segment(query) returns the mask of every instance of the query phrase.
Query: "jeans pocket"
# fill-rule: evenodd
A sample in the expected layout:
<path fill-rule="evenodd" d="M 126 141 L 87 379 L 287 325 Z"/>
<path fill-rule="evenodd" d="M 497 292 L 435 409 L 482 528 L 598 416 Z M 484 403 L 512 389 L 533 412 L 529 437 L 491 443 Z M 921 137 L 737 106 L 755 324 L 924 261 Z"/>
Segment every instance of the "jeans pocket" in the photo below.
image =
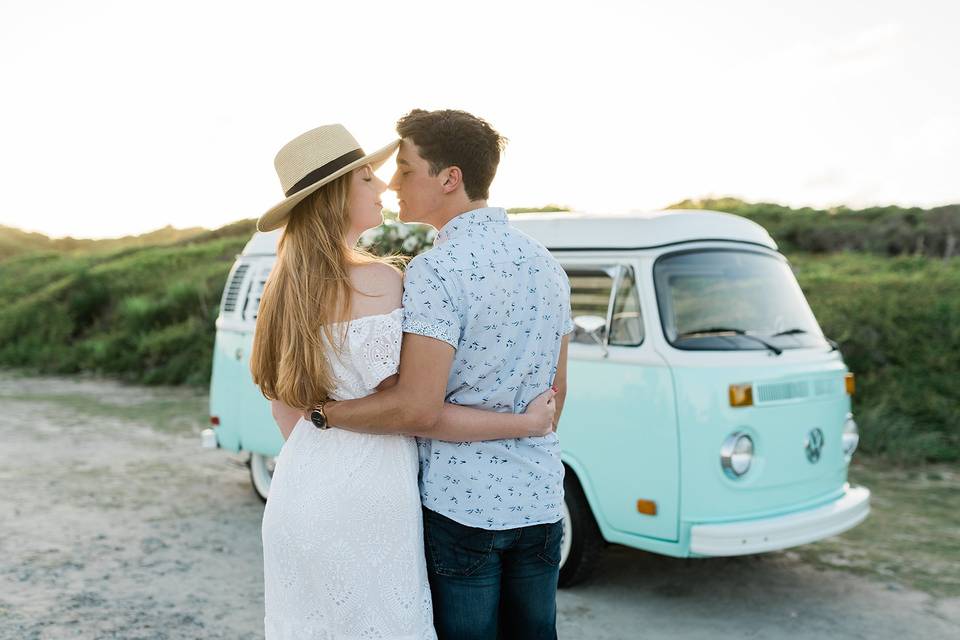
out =
<path fill-rule="evenodd" d="M 441 516 L 425 516 L 424 521 L 424 532 L 428 555 L 428 561 L 431 571 L 442 576 L 468 576 L 473 574 L 485 564 L 493 552 L 494 540 L 494 532 L 465 526 Z"/>
<path fill-rule="evenodd" d="M 545 532 L 543 549 L 538 553 L 538 557 L 548 564 L 555 567 L 559 566 L 561 558 L 561 546 L 563 531 L 563 522 L 562 520 L 555 523 L 543 525 Z"/>

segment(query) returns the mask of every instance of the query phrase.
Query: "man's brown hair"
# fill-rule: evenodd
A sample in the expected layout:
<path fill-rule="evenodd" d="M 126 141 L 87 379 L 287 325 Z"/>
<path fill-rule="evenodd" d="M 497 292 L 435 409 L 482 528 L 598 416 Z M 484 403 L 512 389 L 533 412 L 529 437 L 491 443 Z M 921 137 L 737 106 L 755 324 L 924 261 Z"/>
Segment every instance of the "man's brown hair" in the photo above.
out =
<path fill-rule="evenodd" d="M 441 170 L 453 166 L 460 168 L 466 193 L 470 200 L 486 200 L 489 196 L 489 188 L 495 175 L 501 153 L 508 141 L 483 120 L 466 112 L 457 110 L 442 110 L 430 111 L 415 109 L 397 121 L 397 131 L 401 138 L 411 139 L 418 148 L 420 156 L 429 163 L 431 175 L 437 175 Z"/>

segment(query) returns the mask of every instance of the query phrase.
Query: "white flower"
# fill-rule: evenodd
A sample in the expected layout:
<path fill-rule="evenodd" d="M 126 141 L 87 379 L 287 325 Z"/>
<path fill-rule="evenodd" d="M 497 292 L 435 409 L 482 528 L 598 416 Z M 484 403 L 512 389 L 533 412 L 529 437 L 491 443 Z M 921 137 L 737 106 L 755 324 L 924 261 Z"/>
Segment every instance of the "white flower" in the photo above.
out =
<path fill-rule="evenodd" d="M 374 228 L 366 231 L 359 237 L 359 244 L 364 247 L 369 247 L 373 245 L 381 234 L 381 230 L 378 228 Z"/>
<path fill-rule="evenodd" d="M 407 238 L 410 233 L 410 229 L 408 225 L 402 223 L 395 225 L 396 232 L 396 236 L 401 239 Z"/>
<path fill-rule="evenodd" d="M 417 237 L 414 235 L 407 237 L 404 241 L 402 245 L 402 250 L 406 252 L 411 252 L 417 248 L 420 243 Z"/>
<path fill-rule="evenodd" d="M 437 233 L 436 229 L 432 228 L 431 228 L 427 231 L 426 236 L 426 241 L 431 244 L 435 240 Z"/>

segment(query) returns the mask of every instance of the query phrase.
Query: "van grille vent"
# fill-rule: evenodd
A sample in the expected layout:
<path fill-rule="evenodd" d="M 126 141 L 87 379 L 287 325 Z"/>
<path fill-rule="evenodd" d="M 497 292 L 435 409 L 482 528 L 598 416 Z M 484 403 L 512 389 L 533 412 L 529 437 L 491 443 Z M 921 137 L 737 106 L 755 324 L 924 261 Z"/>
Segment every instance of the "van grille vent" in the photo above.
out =
<path fill-rule="evenodd" d="M 813 381 L 815 396 L 825 396 L 838 394 L 841 390 L 843 383 L 842 379 L 832 378 L 818 378 Z"/>
<path fill-rule="evenodd" d="M 757 391 L 758 401 L 762 403 L 773 402 L 805 398 L 810 395 L 810 390 L 807 381 L 796 381 L 794 382 L 774 383 L 758 385 Z"/>
<path fill-rule="evenodd" d="M 223 309 L 224 313 L 231 313 L 235 311 L 240 292 L 240 289 L 249 266 L 248 264 L 241 264 L 236 269 L 228 285 L 228 288 L 224 300 Z"/>
<path fill-rule="evenodd" d="M 784 402 L 814 397 L 818 398 L 827 396 L 838 395 L 843 392 L 843 380 L 833 377 L 828 378 L 818 378 L 785 382 L 757 384 L 755 388 L 755 399 L 758 404 L 764 404 Z"/>

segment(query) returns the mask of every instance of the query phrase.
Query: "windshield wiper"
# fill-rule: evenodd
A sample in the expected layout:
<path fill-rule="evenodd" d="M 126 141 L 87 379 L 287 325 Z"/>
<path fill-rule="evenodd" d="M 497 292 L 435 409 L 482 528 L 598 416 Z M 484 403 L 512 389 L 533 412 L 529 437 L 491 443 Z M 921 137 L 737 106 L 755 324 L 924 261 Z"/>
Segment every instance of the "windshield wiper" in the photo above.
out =
<path fill-rule="evenodd" d="M 775 337 L 787 335 L 792 335 L 810 333 L 804 329 L 798 328 L 793 328 L 786 330 L 782 331 L 772 334 L 771 337 Z"/>
<path fill-rule="evenodd" d="M 805 334 L 810 332 L 800 328 L 795 328 L 778 332 L 770 337 L 777 337 L 787 335 Z M 835 341 L 824 335 L 823 336 L 824 339 L 831 347 L 830 351 L 839 350 L 839 344 Z"/>
<path fill-rule="evenodd" d="M 712 327 L 683 333 L 677 336 L 677 339 L 688 338 L 702 336 L 711 336 L 727 334 L 732 334 L 754 340 L 763 345 L 777 356 L 781 355 L 782 350 L 766 341 L 741 329 L 721 327 Z"/>

